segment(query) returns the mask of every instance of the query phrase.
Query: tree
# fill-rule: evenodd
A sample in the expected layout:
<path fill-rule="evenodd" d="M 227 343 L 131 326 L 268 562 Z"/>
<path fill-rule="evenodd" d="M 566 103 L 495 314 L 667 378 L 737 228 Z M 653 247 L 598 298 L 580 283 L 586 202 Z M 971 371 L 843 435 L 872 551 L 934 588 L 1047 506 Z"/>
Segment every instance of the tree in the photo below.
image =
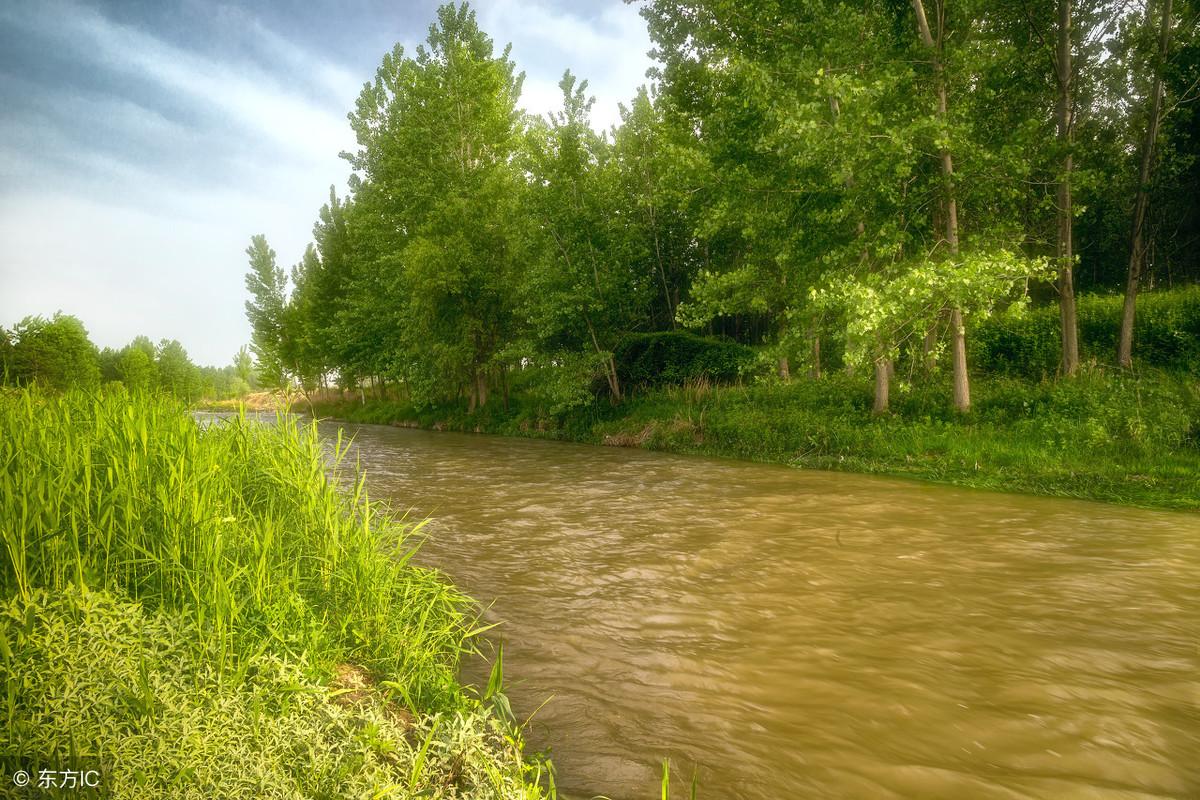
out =
<path fill-rule="evenodd" d="M 526 307 L 539 345 L 553 360 L 562 361 L 565 354 L 591 353 L 587 360 L 602 371 L 612 402 L 619 402 L 622 392 L 612 351 L 621 335 L 644 322 L 644 304 L 629 247 L 629 231 L 615 204 L 611 146 L 591 129 L 588 114 L 594 100 L 586 96 L 587 81 L 579 82 L 568 70 L 559 84 L 563 94 L 563 110 L 530 131 L 528 144 L 531 184 L 529 206 L 537 219 L 538 246 L 527 281 Z"/>
<path fill-rule="evenodd" d="M 948 94 L 942 50 L 943 46 L 943 14 L 938 15 L 936 29 L 931 29 L 922 0 L 912 0 L 920 41 L 930 53 L 937 104 L 937 120 L 944 126 L 948 115 Z M 941 211 L 944 216 L 945 240 L 951 260 L 959 255 L 958 211 L 953 159 L 948 132 L 944 131 L 939 134 L 939 154 L 943 179 L 943 204 Z M 964 412 L 970 409 L 970 394 L 967 364 L 964 315 L 961 308 L 951 307 L 950 316 L 954 386 L 954 405 L 960 411 Z"/>
<path fill-rule="evenodd" d="M 1157 53 L 1154 63 L 1153 81 L 1148 101 L 1149 110 L 1141 150 L 1141 158 L 1134 204 L 1129 263 L 1118 344 L 1117 364 L 1125 368 L 1132 368 L 1132 343 L 1138 285 L 1145 263 L 1145 227 L 1153 162 L 1159 129 L 1162 119 L 1163 79 L 1170 46 L 1172 0 L 1160 0 L 1161 6 Z"/>
<path fill-rule="evenodd" d="M 230 365 L 223 367 L 217 367 L 209 366 L 199 367 L 197 371 L 199 383 L 199 396 L 208 399 L 224 399 L 245 396 L 250 390 L 249 384 L 238 375 L 236 366 Z"/>
<path fill-rule="evenodd" d="M 57 312 L 50 320 L 37 316 L 26 317 L 13 328 L 10 361 L 10 380 L 19 385 L 37 382 L 61 390 L 74 386 L 92 388 L 100 384 L 99 354 L 79 318 Z"/>
<path fill-rule="evenodd" d="M 1077 188 L 1084 191 L 1082 206 L 1094 199 L 1088 196 L 1101 165 L 1093 135 L 1102 128 L 1101 78 L 1105 59 L 1100 52 L 1122 15 L 1123 0 L 1059 0 L 1054 4 L 1031 5 L 1023 0 L 1000 0 L 988 5 L 984 34 L 1008 39 L 1011 58 L 1002 59 L 990 52 L 979 68 L 996 74 L 993 82 L 995 103 L 983 113 L 1003 126 L 991 147 L 1020 146 L 1026 167 L 1022 176 L 1026 186 L 1010 213 L 1023 222 L 1026 249 L 1036 253 L 1053 251 L 1059 269 L 1055 285 L 1059 309 L 1061 375 L 1074 375 L 1079 365 L 1078 321 L 1075 300 L 1080 251 L 1096 252 L 1096 242 L 1077 228 Z M 1054 197 L 1046 196 L 1039 187 L 1054 185 Z M 1046 118 L 1028 111 L 1047 109 Z M 1103 192 L 1112 193 L 1115 188 L 1106 183 Z"/>
<path fill-rule="evenodd" d="M 692 147 L 676 146 L 677 162 L 692 183 L 685 193 L 702 255 L 689 298 L 679 304 L 677 318 L 689 327 L 715 327 L 731 320 L 765 324 L 783 378 L 788 378 L 800 341 L 811 340 L 813 374 L 819 372 L 816 323 L 808 308 L 808 291 L 825 273 L 866 267 L 865 249 L 883 253 L 895 245 L 895 165 L 868 156 L 883 145 L 906 147 L 907 134 L 895 135 L 896 107 L 894 90 L 909 70 L 892 68 L 892 21 L 872 6 L 843 6 L 833 15 L 818 3 L 681 2 L 657 0 L 644 8 L 661 67 L 661 94 L 679 129 L 693 132 Z M 871 183 L 873 169 L 885 166 L 892 171 L 879 183 Z M 867 186 L 880 190 L 872 196 L 862 190 Z M 868 54 L 865 42 L 877 49 Z"/>
<path fill-rule="evenodd" d="M 850 364 L 875 365 L 875 387 L 874 414 L 888 411 L 891 374 L 886 365 L 894 362 L 905 342 L 923 336 L 947 308 L 958 308 L 965 320 L 976 321 L 991 315 L 996 309 L 1028 301 L 1023 289 L 1030 279 L 1050 279 L 1056 272 L 1045 259 L 1028 259 L 1003 250 L 965 255 L 949 264 L 921 259 L 861 276 L 848 275 L 835 278 L 828 288 L 812 293 L 818 305 L 843 314 L 848 321 L 846 333 L 846 359 Z"/>
<path fill-rule="evenodd" d="M 280 357 L 287 370 L 300 381 L 301 386 L 306 392 L 323 382 L 329 367 L 326 357 L 327 351 L 321 338 L 321 333 L 313 323 L 318 314 L 317 308 L 319 300 L 316 293 L 321 276 L 322 265 L 314 246 L 310 244 L 306 249 L 302 261 L 291 270 L 291 292 L 280 319 Z"/>
<path fill-rule="evenodd" d="M 1079 366 L 1078 330 L 1073 273 L 1074 268 L 1072 178 L 1074 166 L 1072 148 L 1073 117 L 1072 110 L 1072 0 L 1058 0 L 1058 22 L 1056 54 L 1054 61 L 1057 95 L 1056 121 L 1058 138 L 1064 152 L 1057 192 L 1058 233 L 1057 238 L 1058 276 L 1061 340 L 1061 368 L 1064 375 L 1074 375 Z"/>
<path fill-rule="evenodd" d="M 628 258 L 637 261 L 630 266 L 634 273 L 655 285 L 655 290 L 646 297 L 647 324 L 656 329 L 674 329 L 678 324 L 677 311 L 700 265 L 701 253 L 689 204 L 694 151 L 691 140 L 665 108 L 667 100 L 653 96 L 645 86 L 638 89 L 631 103 L 620 107 L 621 123 L 613 129 L 609 168 L 615 175 L 607 186 L 612 213 L 627 230 Z"/>
<path fill-rule="evenodd" d="M 10 381 L 10 374 L 14 368 L 13 360 L 15 343 L 13 333 L 0 326 L 0 385 L 7 385 Z"/>
<path fill-rule="evenodd" d="M 357 294 L 356 301 L 369 303 L 380 340 L 374 345 L 382 369 L 403 380 L 417 399 L 429 402 L 466 390 L 471 408 L 486 404 L 505 343 L 512 338 L 517 320 L 515 300 L 524 245 L 518 202 L 520 182 L 512 158 L 518 141 L 520 116 L 515 105 L 524 75 L 517 75 L 508 48 L 494 56 L 492 41 L 480 30 L 468 5 L 440 7 L 425 44 L 417 48 L 415 58 L 407 58 L 399 45 L 385 57 L 373 83 L 365 86 L 350 117 L 359 148 L 347 157 L 357 174 L 351 184 L 361 226 L 355 235 L 374 290 Z"/>
<path fill-rule="evenodd" d="M 102 383 L 106 383 L 120 380 L 120 376 L 117 368 L 120 352 L 110 347 L 105 347 L 98 352 L 98 364 L 100 372 L 100 378 Z"/>
<path fill-rule="evenodd" d="M 116 369 L 119 378 L 126 387 L 132 391 L 148 391 L 156 386 L 158 372 L 154 361 L 141 346 L 130 344 L 120 351 L 116 365 Z"/>
<path fill-rule="evenodd" d="M 285 382 L 283 329 L 286 300 L 286 278 L 283 270 L 276 265 L 276 253 L 268 245 L 265 236 L 260 234 L 253 237 L 246 253 L 249 258 L 250 269 L 245 282 L 251 297 L 245 304 L 246 312 L 252 328 L 252 341 L 251 348 L 256 357 L 259 375 L 266 384 L 273 387 L 281 387 Z"/>
<path fill-rule="evenodd" d="M 363 370 L 354 366 L 356 347 L 363 330 L 362 326 L 346 319 L 347 313 L 352 311 L 351 297 L 355 287 L 357 265 L 355 252 L 349 231 L 349 218 L 352 212 L 350 200 L 337 197 L 334 187 L 330 187 L 329 202 L 321 208 L 313 230 L 315 257 L 306 264 L 308 310 L 304 322 L 311 341 L 315 359 L 323 365 L 324 370 L 336 370 L 343 385 L 351 385 Z"/>
<path fill-rule="evenodd" d="M 183 400 L 190 401 L 197 399 L 202 389 L 199 369 L 192 363 L 181 343 L 176 340 L 164 340 L 159 343 L 156 362 L 159 388 Z"/>
<path fill-rule="evenodd" d="M 242 346 L 235 355 L 233 362 L 233 367 L 238 378 L 245 384 L 248 389 L 253 387 L 254 381 L 253 360 L 246 346 Z"/>

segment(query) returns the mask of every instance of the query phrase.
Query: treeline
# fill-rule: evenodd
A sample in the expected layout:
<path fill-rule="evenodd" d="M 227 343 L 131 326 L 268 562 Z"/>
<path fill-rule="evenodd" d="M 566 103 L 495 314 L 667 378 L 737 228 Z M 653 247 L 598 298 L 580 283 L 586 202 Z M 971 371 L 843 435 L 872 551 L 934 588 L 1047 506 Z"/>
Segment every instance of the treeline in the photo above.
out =
<path fill-rule="evenodd" d="M 1030 302 L 1058 305 L 1058 373 L 1071 376 L 1081 364 L 1075 291 L 1126 291 L 1121 331 L 1109 360 L 1131 365 L 1137 290 L 1200 279 L 1200 150 L 1195 101 L 1200 95 L 1200 47 L 1195 0 L 1068 0 L 1033 5 L 1015 1 L 805 3 L 649 0 L 641 8 L 655 46 L 654 83 L 621 109 L 621 123 L 601 135 L 592 129 L 587 82 L 564 74 L 562 110 L 539 119 L 519 110 L 522 78 L 505 49 L 498 53 L 466 4 L 442 6 L 423 46 L 389 52 L 349 116 L 359 146 L 348 154 L 350 196 L 329 195 L 302 261 L 285 274 L 264 236 L 250 242 L 247 308 L 259 370 L 267 383 L 401 386 L 413 401 L 431 404 L 465 397 L 472 409 L 507 391 L 516 370 L 524 387 L 557 409 L 588 401 L 598 389 L 618 402 L 626 390 L 614 353 L 627 349 L 630 335 L 683 329 L 755 345 L 782 379 L 835 366 L 875 370 L 876 410 L 885 410 L 898 359 L 927 372 L 948 361 L 957 409 L 970 408 L 969 332 L 998 311 L 1016 315 Z"/>
<path fill-rule="evenodd" d="M 35 383 L 61 391 L 74 387 L 89 389 L 104 383 L 119 382 L 132 391 L 162 391 L 188 401 L 239 397 L 250 391 L 256 382 L 251 356 L 245 347 L 238 353 L 233 364 L 225 367 L 198 366 L 192 362 L 183 346 L 176 340 L 162 340 L 156 345 L 141 335 L 119 350 L 107 347 L 101 350 L 91 341 L 85 327 L 78 318 L 59 312 L 49 319 L 39 316 L 26 317 L 11 329 L 0 328 L 0 377 L 5 385 L 25 386 Z"/>

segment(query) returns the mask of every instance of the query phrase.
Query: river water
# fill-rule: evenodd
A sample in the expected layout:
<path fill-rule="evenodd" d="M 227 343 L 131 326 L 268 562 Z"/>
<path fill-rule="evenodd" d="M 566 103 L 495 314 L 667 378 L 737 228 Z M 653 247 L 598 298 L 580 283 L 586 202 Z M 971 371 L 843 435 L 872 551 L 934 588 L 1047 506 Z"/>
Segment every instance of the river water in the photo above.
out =
<path fill-rule="evenodd" d="M 1200 797 L 1200 516 L 965 490 L 912 482 L 629 450 L 369 426 L 349 426 L 373 497 L 433 520 L 418 560 L 442 570 L 484 605 L 503 645 L 508 693 L 521 717 L 551 698 L 532 722 L 531 747 L 550 747 L 566 797 L 608 796 L 614 800 L 657 798 L 661 761 L 670 757 L 679 798 L 695 770 L 701 798 L 1083 798 Z M 472 665 L 467 676 L 476 681 L 485 667 Z"/>

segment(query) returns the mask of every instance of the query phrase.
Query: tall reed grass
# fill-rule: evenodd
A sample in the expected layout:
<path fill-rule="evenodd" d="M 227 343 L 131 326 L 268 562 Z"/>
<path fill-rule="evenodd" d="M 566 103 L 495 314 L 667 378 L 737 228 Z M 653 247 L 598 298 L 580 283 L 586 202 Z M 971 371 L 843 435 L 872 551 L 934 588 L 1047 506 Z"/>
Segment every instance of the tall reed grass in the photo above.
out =
<path fill-rule="evenodd" d="M 389 522 L 369 499 L 362 478 L 349 481 L 352 491 L 341 491 L 316 430 L 282 415 L 272 424 L 260 424 L 238 417 L 202 428 L 182 406 L 170 399 L 132 396 L 120 390 L 52 395 L 34 389 L 0 395 L 0 590 L 26 600 L 36 588 L 58 591 L 72 584 L 118 591 L 148 607 L 187 614 L 220 673 L 234 675 L 247 658 L 264 651 L 304 657 L 320 671 L 350 660 L 384 676 L 411 708 L 452 707 L 461 697 L 455 678 L 459 656 L 470 644 L 470 601 L 435 573 L 410 564 L 414 529 Z M 347 444 L 339 440 L 332 449 L 333 470 L 343 470 Z"/>
<path fill-rule="evenodd" d="M 6 735 L 0 748 L 0 795 L 16 786 L 19 797 L 49 796 L 35 786 L 9 785 L 10 776 L 81 767 L 99 769 L 103 791 L 80 796 L 203 798 L 464 797 L 492 800 L 554 798 L 541 785 L 552 765 L 524 757 L 521 731 L 511 725 L 498 677 L 482 699 L 463 689 L 455 680 L 460 655 L 473 648 L 473 603 L 435 572 L 411 564 L 417 527 L 394 522 L 369 500 L 361 475 L 347 468 L 345 440 L 327 447 L 312 426 L 282 415 L 268 425 L 239 416 L 203 426 L 178 401 L 106 388 L 99 393 L 50 394 L 35 388 L 0 392 L 0 709 Z"/>

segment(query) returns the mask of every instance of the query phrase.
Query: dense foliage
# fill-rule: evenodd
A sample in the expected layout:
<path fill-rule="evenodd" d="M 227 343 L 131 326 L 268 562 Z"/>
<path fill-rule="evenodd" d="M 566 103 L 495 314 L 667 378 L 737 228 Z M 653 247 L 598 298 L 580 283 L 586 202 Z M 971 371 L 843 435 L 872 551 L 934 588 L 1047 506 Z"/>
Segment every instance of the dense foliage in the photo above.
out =
<path fill-rule="evenodd" d="M 704 381 L 719 384 L 733 383 L 752 368 L 755 359 L 754 352 L 749 348 L 732 341 L 701 337 L 683 331 L 627 335 L 619 342 L 614 353 L 618 375 L 623 385 L 647 387 L 668 384 L 678 385 Z"/>
<path fill-rule="evenodd" d="M 1039 5 L 941 0 L 825 5 L 802 1 L 646 0 L 642 5 L 659 65 L 609 132 L 594 131 L 586 80 L 564 73 L 562 110 L 539 119 L 519 111 L 521 79 L 506 49 L 498 52 L 467 5 L 444 5 L 415 54 L 396 46 L 363 91 L 349 120 L 359 143 L 350 161 L 349 197 L 331 195 L 314 228 L 314 243 L 287 278 L 262 236 L 251 242 L 248 309 L 261 373 L 276 384 L 394 387 L 418 407 L 461 401 L 477 409 L 518 383 L 549 410 L 589 404 L 598 391 L 619 403 L 632 383 L 680 382 L 705 371 L 724 381 L 743 368 L 677 369 L 675 355 L 634 367 L 633 343 L 692 341 L 641 337 L 680 328 L 757 347 L 786 381 L 801 364 L 813 375 L 840 365 L 876 372 L 876 411 L 886 410 L 898 359 L 916 357 L 930 374 L 948 366 L 958 410 L 971 407 L 969 375 L 1036 349 L 1027 369 L 1072 376 L 1084 357 L 1107 362 L 1117 357 L 1117 340 L 1094 329 L 1093 293 L 1125 287 L 1133 310 L 1140 286 L 1168 286 L 1200 278 L 1196 195 L 1184 190 L 1200 155 L 1192 102 L 1200 92 L 1200 39 L 1193 0 L 1155 0 L 1145 7 L 1119 0 L 1067 0 Z M 1115 324 L 1133 330 L 1138 358 L 1163 363 L 1161 304 L 1153 300 Z M 991 316 L 1014 318 L 1032 304 L 1029 340 L 999 342 Z M 1183 345 L 1169 359 L 1177 365 L 1188 357 Z M 1053 338 L 1043 329 L 1057 315 Z"/>
<path fill-rule="evenodd" d="M 49 320 L 42 317 L 27 317 L 15 325 L 11 332 L 0 331 L 5 341 L 3 370 L 5 381 L 20 384 L 38 381 L 59 389 L 74 385 L 93 388 L 101 381 L 98 352 L 90 340 L 81 321 L 74 317 L 59 313 Z"/>
<path fill-rule="evenodd" d="M 982 370 L 1039 379 L 1054 375 L 1058 365 L 1058 313 L 1053 307 L 1042 307 L 991 318 L 980 325 L 971 343 L 973 360 Z M 1184 290 L 1150 293 L 1139 300 L 1140 320 L 1136 331 L 1135 344 L 1142 365 L 1200 374 L 1200 286 Z M 1080 354 L 1086 359 L 1104 363 L 1115 349 L 1119 334 L 1122 300 L 1117 295 L 1093 295 L 1080 298 L 1079 309 Z"/>

